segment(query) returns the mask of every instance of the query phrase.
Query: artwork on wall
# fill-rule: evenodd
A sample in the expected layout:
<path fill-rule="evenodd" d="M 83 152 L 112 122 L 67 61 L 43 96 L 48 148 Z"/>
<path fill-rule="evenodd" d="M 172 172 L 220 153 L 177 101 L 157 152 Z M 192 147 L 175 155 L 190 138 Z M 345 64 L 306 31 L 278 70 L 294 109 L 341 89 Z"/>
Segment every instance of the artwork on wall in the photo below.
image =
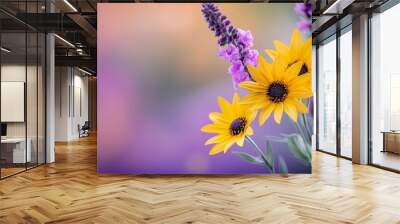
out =
<path fill-rule="evenodd" d="M 25 108 L 24 110 L 25 94 L 25 82 L 11 82 L 1 81 L 1 108 L 3 108 L 1 111 L 1 122 L 24 122 L 25 120 L 24 116 Z"/>
<path fill-rule="evenodd" d="M 255 173 L 311 173 L 311 141 L 313 133 L 313 111 L 311 65 L 311 41 L 310 32 L 311 6 L 304 4 L 255 4 L 251 3 L 233 4 L 196 3 L 184 4 L 115 4 L 105 3 L 98 6 L 98 173 L 163 174 L 232 174 Z"/>

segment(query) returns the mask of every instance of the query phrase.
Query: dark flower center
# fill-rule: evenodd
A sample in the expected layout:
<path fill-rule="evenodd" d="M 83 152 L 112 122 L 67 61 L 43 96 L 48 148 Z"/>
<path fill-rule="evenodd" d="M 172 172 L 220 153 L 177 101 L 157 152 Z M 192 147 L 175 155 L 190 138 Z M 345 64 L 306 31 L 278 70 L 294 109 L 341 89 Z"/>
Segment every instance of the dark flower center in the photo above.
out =
<path fill-rule="evenodd" d="M 234 136 L 238 135 L 244 132 L 246 125 L 247 122 L 245 118 L 243 118 L 241 117 L 236 119 L 231 123 L 230 128 L 230 133 L 233 137 Z"/>
<path fill-rule="evenodd" d="M 302 74 L 308 73 L 309 69 L 308 71 L 308 68 L 306 64 L 303 64 L 299 73 L 299 76 L 304 75 Z"/>
<path fill-rule="evenodd" d="M 288 94 L 288 86 L 282 82 L 280 81 L 274 81 L 276 82 L 272 82 L 268 87 L 267 91 L 267 95 L 272 102 L 277 103 L 283 102 L 286 98 Z"/>

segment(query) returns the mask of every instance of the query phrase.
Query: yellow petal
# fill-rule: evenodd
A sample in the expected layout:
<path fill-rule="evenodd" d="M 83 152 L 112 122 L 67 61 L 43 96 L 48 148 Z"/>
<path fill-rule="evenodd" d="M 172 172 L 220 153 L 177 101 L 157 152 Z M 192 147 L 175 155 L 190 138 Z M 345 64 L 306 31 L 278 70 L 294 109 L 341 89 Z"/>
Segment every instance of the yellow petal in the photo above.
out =
<path fill-rule="evenodd" d="M 252 127 L 249 126 L 246 131 L 245 135 L 247 136 L 251 136 L 254 135 L 254 129 L 253 131 Z"/>
<path fill-rule="evenodd" d="M 238 93 L 236 91 L 233 96 L 232 103 L 233 104 L 239 104 L 240 100 L 240 97 Z"/>
<path fill-rule="evenodd" d="M 264 76 L 265 75 L 261 73 L 261 70 L 251 65 L 247 65 L 247 68 L 252 78 L 257 82 L 262 84 L 265 83 L 265 78 L 263 78 Z"/>
<path fill-rule="evenodd" d="M 271 74 L 271 65 L 261 56 L 259 56 L 258 63 L 258 65 L 261 71 L 262 75 L 263 76 L 255 77 L 257 82 L 259 82 L 262 84 L 267 85 L 273 81 L 273 78 Z"/>
<path fill-rule="evenodd" d="M 244 136 L 242 137 L 236 141 L 236 144 L 241 147 L 243 147 L 245 138 Z"/>
<path fill-rule="evenodd" d="M 275 40 L 274 43 L 274 45 L 278 52 L 286 53 L 289 49 L 284 43 L 278 40 Z"/>
<path fill-rule="evenodd" d="M 312 44 L 312 39 L 310 38 L 308 38 L 305 42 L 303 46 L 302 52 L 304 57 L 309 58 L 310 58 L 311 61 Z"/>
<path fill-rule="evenodd" d="M 288 68 L 286 72 L 286 76 L 284 78 L 285 82 L 288 83 L 298 76 L 304 63 L 301 61 L 299 61 L 293 64 Z"/>
<path fill-rule="evenodd" d="M 224 151 L 225 154 L 235 142 L 233 141 L 232 141 L 228 143 L 227 144 L 225 147 L 223 151 Z"/>
<path fill-rule="evenodd" d="M 215 121 L 221 118 L 222 116 L 222 114 L 218 112 L 213 112 L 209 114 L 209 118 L 211 121 Z"/>
<path fill-rule="evenodd" d="M 308 109 L 306 105 L 303 104 L 305 103 L 300 102 L 297 100 L 293 100 L 294 104 L 295 105 L 298 112 L 303 113 L 308 113 Z"/>
<path fill-rule="evenodd" d="M 266 91 L 265 87 L 261 85 L 256 82 L 250 81 L 244 81 L 239 84 L 240 87 L 246 90 L 253 92 L 261 92 L 261 93 Z"/>
<path fill-rule="evenodd" d="M 220 152 L 224 151 L 225 148 L 227 144 L 225 143 L 221 143 L 219 144 L 215 144 L 209 152 L 209 155 L 214 155 Z"/>
<path fill-rule="evenodd" d="M 289 97 L 305 98 L 310 96 L 310 93 L 312 96 L 311 80 L 306 78 L 301 80 L 299 79 L 303 77 L 301 76 L 300 76 L 296 78 L 295 77 L 296 81 L 293 81 L 288 84 L 289 94 L 288 92 Z"/>
<path fill-rule="evenodd" d="M 272 60 L 273 61 L 274 61 L 277 55 L 277 52 L 273 50 L 269 49 L 266 49 L 265 52 Z"/>
<path fill-rule="evenodd" d="M 257 109 L 261 108 L 266 105 L 267 99 L 267 98 L 265 94 L 255 93 L 251 93 L 243 97 L 243 99 L 241 102 L 241 104 L 245 104 L 244 105 L 249 107 L 252 109 Z"/>
<path fill-rule="evenodd" d="M 272 112 L 275 108 L 275 105 L 277 104 L 271 103 L 260 113 L 259 120 L 259 122 L 258 122 L 260 126 L 263 125 L 270 116 Z"/>
<path fill-rule="evenodd" d="M 312 74 L 312 68 L 311 59 L 310 61 L 306 61 L 307 72 L 311 74 Z"/>
<path fill-rule="evenodd" d="M 248 109 L 247 112 L 246 116 L 248 119 L 249 124 L 253 122 L 255 119 L 257 115 L 258 110 L 256 110 Z"/>
<path fill-rule="evenodd" d="M 221 128 L 223 127 L 218 126 L 215 124 L 208 124 L 204 126 L 201 129 L 202 132 L 209 133 L 225 133 L 227 131 L 226 128 Z"/>
<path fill-rule="evenodd" d="M 221 135 L 217 135 L 209 139 L 205 142 L 205 145 L 220 143 L 222 143 L 227 140 L 229 140 L 230 136 L 229 135 L 225 135 L 219 134 Z"/>
<path fill-rule="evenodd" d="M 285 73 L 288 65 L 287 60 L 282 57 L 280 57 L 276 59 L 273 65 L 273 76 L 275 80 L 282 80 Z"/>
<path fill-rule="evenodd" d="M 289 88 L 292 87 L 292 88 L 294 87 L 303 86 L 312 88 L 310 87 L 312 86 L 308 86 L 308 85 L 312 78 L 310 73 L 306 73 L 299 76 L 298 76 L 294 79 L 290 80 L 290 82 L 288 82 Z"/>
<path fill-rule="evenodd" d="M 296 106 L 290 101 L 286 100 L 284 104 L 284 110 L 287 115 L 292 119 L 292 121 L 296 123 L 297 121 L 297 114 L 298 116 Z"/>
<path fill-rule="evenodd" d="M 313 93 L 308 90 L 304 89 L 299 89 L 301 90 L 290 91 L 288 97 L 298 99 L 306 99 L 313 96 Z"/>
<path fill-rule="evenodd" d="M 233 114 L 232 113 L 231 104 L 224 98 L 220 96 L 218 96 L 218 103 L 220 108 L 222 112 L 223 113 L 229 115 Z"/>
<path fill-rule="evenodd" d="M 213 112 L 209 114 L 209 119 L 215 123 L 217 122 L 220 123 L 225 123 L 230 122 L 224 118 L 222 113 L 217 112 Z"/>
<path fill-rule="evenodd" d="M 274 119 L 277 124 L 280 124 L 282 118 L 283 112 L 283 103 L 280 103 L 275 105 L 274 115 Z"/>
<path fill-rule="evenodd" d="M 300 31 L 297 29 L 295 29 L 292 34 L 291 41 L 291 50 L 299 51 L 302 43 L 302 40 Z"/>
<path fill-rule="evenodd" d="M 311 51 L 307 52 L 303 52 L 303 56 L 300 56 L 302 57 L 298 59 L 301 60 L 307 65 L 307 68 L 310 68 L 308 72 L 312 73 L 311 72 L 312 56 Z"/>

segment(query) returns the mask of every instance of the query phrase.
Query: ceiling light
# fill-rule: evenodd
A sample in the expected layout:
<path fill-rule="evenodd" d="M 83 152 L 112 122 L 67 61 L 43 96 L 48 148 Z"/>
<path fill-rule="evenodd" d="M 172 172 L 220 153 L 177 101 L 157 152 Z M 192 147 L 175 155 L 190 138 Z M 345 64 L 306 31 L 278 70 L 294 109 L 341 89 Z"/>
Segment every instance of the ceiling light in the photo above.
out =
<path fill-rule="evenodd" d="M 60 36 L 56 34 L 53 35 L 68 45 L 73 48 L 75 48 L 75 45 L 74 45 L 70 42 Z"/>
<path fill-rule="evenodd" d="M 7 53 L 10 53 L 12 51 L 6 48 L 2 47 L 0 48 L 2 52 L 3 51 Z"/>
<path fill-rule="evenodd" d="M 68 5 L 74 12 L 78 12 L 78 11 L 68 0 L 64 0 L 64 3 Z"/>
<path fill-rule="evenodd" d="M 94 75 L 93 74 L 85 70 L 78 67 L 78 70 L 90 76 Z"/>

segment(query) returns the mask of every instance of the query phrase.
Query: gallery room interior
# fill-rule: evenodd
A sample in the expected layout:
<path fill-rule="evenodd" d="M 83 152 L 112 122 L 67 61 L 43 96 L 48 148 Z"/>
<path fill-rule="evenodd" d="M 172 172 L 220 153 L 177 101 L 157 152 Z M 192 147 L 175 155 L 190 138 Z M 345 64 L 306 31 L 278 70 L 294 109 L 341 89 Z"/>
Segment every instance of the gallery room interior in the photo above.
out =
<path fill-rule="evenodd" d="M 400 19 L 400 4 L 398 0 L 216 1 L 204 1 L 64 0 L 1 0 L 0 5 L 0 115 L 1 134 L 0 155 L 0 223 L 329 223 L 400 223 L 400 110 L 400 70 L 397 54 L 400 50 L 398 23 Z"/>

